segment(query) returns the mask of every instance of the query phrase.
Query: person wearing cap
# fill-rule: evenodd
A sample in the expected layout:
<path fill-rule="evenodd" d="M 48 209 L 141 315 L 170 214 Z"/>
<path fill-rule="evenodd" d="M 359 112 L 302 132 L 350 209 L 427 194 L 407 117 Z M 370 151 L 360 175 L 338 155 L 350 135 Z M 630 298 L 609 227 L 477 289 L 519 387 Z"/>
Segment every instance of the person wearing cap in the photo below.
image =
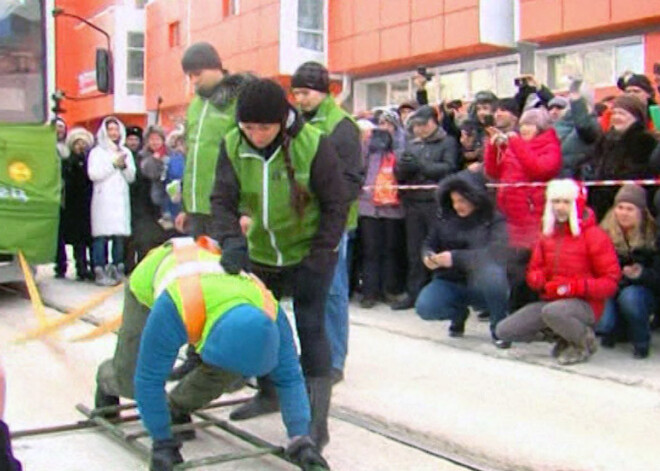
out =
<path fill-rule="evenodd" d="M 419 103 L 415 100 L 410 100 L 402 102 L 397 109 L 401 123 L 403 123 L 403 126 L 407 126 L 407 121 L 410 116 L 419 108 Z"/>
<path fill-rule="evenodd" d="M 92 193 L 92 184 L 87 173 L 87 154 L 94 144 L 94 137 L 90 132 L 81 127 L 75 127 L 68 132 L 65 143 L 69 150 L 67 158 L 61 160 L 61 164 L 63 188 L 63 199 L 60 214 L 60 235 L 55 269 L 57 277 L 64 277 L 67 269 L 67 259 L 65 244 L 72 244 L 75 263 L 77 281 L 94 280 L 88 255 L 91 251 L 92 242 L 90 212 Z"/>
<path fill-rule="evenodd" d="M 135 398 L 144 425 L 152 439 L 151 471 L 171 471 L 176 464 L 183 462 L 180 439 L 194 439 L 195 431 L 172 433 L 170 424 L 190 423 L 190 413 L 244 382 L 241 378 L 256 375 L 268 375 L 276 386 L 282 405 L 282 415 L 290 440 L 290 456 L 301 465 L 317 464 L 328 467 L 309 436 L 310 413 L 303 379 L 290 326 L 282 309 L 260 280 L 246 273 L 232 275 L 225 273 L 219 263 L 220 256 L 216 247 L 206 239 L 176 238 L 155 249 L 139 264 L 131 275 L 129 288 L 133 300 L 127 304 L 138 302 L 142 308 L 125 313 L 114 359 L 103 363 L 98 372 L 97 407 L 119 402 L 119 396 Z M 165 384 L 181 346 L 193 342 L 202 356 L 202 363 L 166 395 Z"/>
<path fill-rule="evenodd" d="M 477 139 L 480 144 L 483 140 L 485 133 L 486 121 L 490 120 L 489 116 L 494 118 L 495 107 L 498 101 L 498 97 L 492 92 L 488 90 L 484 90 L 476 93 L 468 111 L 468 119 L 478 124 L 477 131 Z"/>
<path fill-rule="evenodd" d="M 495 103 L 494 110 L 494 120 L 496 128 L 503 133 L 508 133 L 517 132 L 519 127 L 519 120 L 521 115 L 518 103 L 512 98 L 502 98 Z"/>
<path fill-rule="evenodd" d="M 181 62 L 182 69 L 195 89 L 195 94 L 186 112 L 186 144 L 187 150 L 182 187 L 182 197 L 183 209 L 175 220 L 175 228 L 180 232 L 197 236 L 211 233 L 210 196 L 212 190 L 220 143 L 226 134 L 236 127 L 235 112 L 236 99 L 243 85 L 256 77 L 250 74 L 230 74 L 224 69 L 219 55 L 214 46 L 207 42 L 198 42 L 191 45 L 185 50 Z M 179 367 L 173 374 L 173 378 L 180 378 L 189 372 L 200 360 L 191 346 L 188 350 L 188 361 Z"/>
<path fill-rule="evenodd" d="M 596 330 L 601 334 L 601 346 L 613 348 L 618 339 L 626 338 L 633 344 L 633 358 L 643 359 L 648 357 L 650 345 L 650 321 L 657 308 L 656 290 L 660 282 L 660 257 L 657 250 L 657 234 L 655 221 L 648 209 L 646 192 L 642 186 L 627 184 L 620 188 L 616 195 L 613 206 L 606 214 L 601 225 L 613 242 L 623 274 L 616 295 L 607 301 L 603 315 Z"/>
<path fill-rule="evenodd" d="M 580 87 L 576 81 L 570 88 L 572 90 L 567 98 L 556 96 L 549 102 L 549 113 L 552 117 L 554 107 L 566 105 L 562 113 L 556 112 L 561 116 L 552 123 L 561 143 L 562 165 L 560 176 L 564 178 L 585 178 L 580 169 L 593 151 L 593 146 L 600 136 L 601 130 L 597 117 L 593 112 L 593 96 L 591 92 Z"/>
<path fill-rule="evenodd" d="M 125 258 L 124 254 L 125 240 L 131 233 L 130 184 L 134 182 L 136 173 L 135 163 L 131 151 L 125 147 L 125 127 L 119 119 L 110 115 L 102 121 L 97 132 L 97 144 L 91 151 L 88 158 L 88 175 L 93 184 L 91 207 L 91 228 L 93 240 L 92 255 L 95 283 L 100 286 L 116 285 L 122 281 L 125 273 Z M 110 242 L 112 243 L 111 262 L 108 256 Z"/>
<path fill-rule="evenodd" d="M 150 196 L 152 201 L 160 210 L 160 216 L 158 223 L 166 230 L 173 230 L 173 221 L 181 209 L 180 204 L 173 202 L 167 190 L 168 185 L 176 182 L 180 183 L 183 176 L 185 161 L 183 155 L 174 152 L 165 145 L 166 139 L 164 131 L 160 126 L 149 126 L 145 135 L 146 144 L 143 150 L 140 165 L 141 172 L 150 182 Z"/>
<path fill-rule="evenodd" d="M 654 151 L 658 146 L 658 142 L 654 136 L 647 128 L 647 114 L 645 105 L 636 97 L 629 95 L 623 95 L 616 98 L 613 103 L 609 130 L 600 136 L 594 147 L 593 153 L 585 164 L 586 168 L 585 174 L 588 179 L 599 180 L 636 179 L 652 179 L 656 177 L 653 155 Z M 606 212 L 612 207 L 618 187 L 606 187 L 596 186 L 589 192 L 589 204 L 594 210 L 599 221 L 604 217 Z M 651 186 L 648 190 L 649 206 L 653 200 L 656 188 Z"/>
<path fill-rule="evenodd" d="M 132 152 L 135 158 L 137 153 L 141 150 L 143 141 L 143 129 L 138 126 L 126 126 L 126 139 L 125 146 Z"/>
<path fill-rule="evenodd" d="M 525 112 L 520 120 L 520 133 L 510 132 L 506 134 L 492 127 L 487 128 L 490 138 L 485 148 L 484 163 L 485 175 L 494 182 L 512 184 L 519 183 L 548 181 L 557 176 L 561 168 L 560 144 L 555 130 L 551 127 L 549 115 L 544 108 L 535 108 Z M 524 278 L 525 268 L 531 254 L 531 250 L 538 237 L 544 205 L 544 191 L 542 187 L 523 186 L 519 187 L 506 185 L 497 189 L 497 206 L 506 218 L 510 244 L 509 273 L 511 312 L 535 298 L 525 285 Z"/>
<path fill-rule="evenodd" d="M 586 361 L 598 349 L 593 328 L 601 317 L 606 300 L 615 294 L 621 273 L 615 250 L 610 238 L 597 224 L 592 211 L 587 207 L 583 187 L 571 179 L 550 180 L 547 187 L 541 237 L 535 245 L 526 275 L 526 280 L 530 288 L 539 293 L 541 300 L 526 305 L 499 323 L 495 334 L 502 340 L 516 342 L 530 342 L 534 340 L 556 338 L 551 354 L 560 364 L 567 365 Z"/>
<path fill-rule="evenodd" d="M 436 185 L 445 177 L 459 170 L 459 148 L 457 140 L 448 134 L 439 124 L 436 110 L 427 104 L 419 108 L 409 119 L 415 138 L 408 143 L 394 170 L 398 182 L 402 185 Z M 403 190 L 399 192 L 405 212 L 406 236 L 408 264 L 407 287 L 406 297 L 392 304 L 392 309 L 397 310 L 409 309 L 413 307 L 419 293 L 428 280 L 429 274 L 421 259 L 420 249 L 433 223 L 437 207 L 434 189 Z"/>
<path fill-rule="evenodd" d="M 547 107 L 550 118 L 553 124 L 560 120 L 564 116 L 568 110 L 568 106 L 569 104 L 567 99 L 561 96 L 556 96 L 550 100 Z"/>
<path fill-rule="evenodd" d="M 209 197 L 213 187 L 213 181 L 218 155 L 219 144 L 227 133 L 236 127 L 235 114 L 235 102 L 242 85 L 255 78 L 249 74 L 230 74 L 223 69 L 221 60 L 214 46 L 206 42 L 199 42 L 191 45 L 185 50 L 181 62 L 182 69 L 195 89 L 195 95 L 188 107 L 186 115 L 186 138 L 187 152 L 183 183 L 183 204 L 184 210 L 177 219 L 177 230 L 196 236 L 210 233 L 211 229 Z"/>
<path fill-rule="evenodd" d="M 349 298 L 348 261 L 347 256 L 349 233 L 354 232 L 357 227 L 358 214 L 357 201 L 364 177 L 359 129 L 354 119 L 335 102 L 329 91 L 330 82 L 327 68 L 316 62 L 310 61 L 300 65 L 291 77 L 291 84 L 293 97 L 305 121 L 318 129 L 327 136 L 330 142 L 334 147 L 342 165 L 349 200 L 352 204 L 349 214 L 347 227 L 338 249 L 339 256 L 336 271 L 330 289 L 326 306 L 326 328 L 331 347 L 332 363 L 332 373 L 336 383 L 342 380 L 348 348 Z"/>
<path fill-rule="evenodd" d="M 262 279 L 278 299 L 285 295 L 292 295 L 301 350 L 301 362 L 307 383 L 312 411 L 312 437 L 321 449 L 329 440 L 327 420 L 332 387 L 331 368 L 331 352 L 325 330 L 325 306 L 338 258 L 338 248 L 346 226 L 349 199 L 345 174 L 335 148 L 327 135 L 305 121 L 287 101 L 285 92 L 279 84 L 267 79 L 259 79 L 245 85 L 239 95 L 235 112 L 239 127 L 229 132 L 221 145 L 214 189 L 211 198 L 214 238 L 220 241 L 223 253 L 222 265 L 229 274 L 249 269 Z M 268 378 L 259 378 L 260 391 L 251 402 L 233 411 L 230 417 L 234 420 L 247 419 L 276 410 L 278 406 L 275 389 Z M 241 213 L 251 216 L 253 223 L 245 236 L 240 227 Z"/>

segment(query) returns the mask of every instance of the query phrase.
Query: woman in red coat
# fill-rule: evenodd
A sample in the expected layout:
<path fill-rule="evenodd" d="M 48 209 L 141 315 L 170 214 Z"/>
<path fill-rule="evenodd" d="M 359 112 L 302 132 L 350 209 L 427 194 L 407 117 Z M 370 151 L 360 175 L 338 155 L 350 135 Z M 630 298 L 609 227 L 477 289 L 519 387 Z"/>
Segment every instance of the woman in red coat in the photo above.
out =
<path fill-rule="evenodd" d="M 558 176 L 561 169 L 561 144 L 555 131 L 551 126 L 549 115 L 545 109 L 538 108 L 525 111 L 520 120 L 520 133 L 511 133 L 505 134 L 492 127 L 486 129 L 491 138 L 485 149 L 484 168 L 486 176 L 498 183 L 546 182 Z M 515 310 L 534 300 L 534 296 L 525 286 L 525 269 L 531 253 L 531 249 L 539 237 L 545 199 L 543 187 L 521 186 L 523 187 L 507 186 L 497 189 L 497 207 L 506 217 L 510 248 L 508 268 L 511 291 L 510 308 Z"/>
<path fill-rule="evenodd" d="M 539 292 L 542 301 L 529 304 L 498 324 L 496 331 L 498 338 L 509 341 L 532 341 L 543 331 L 549 329 L 559 338 L 552 352 L 561 364 L 570 364 L 585 361 L 597 350 L 593 328 L 602 315 L 605 301 L 616 293 L 621 273 L 615 249 L 608 235 L 597 225 L 593 212 L 585 206 L 586 196 L 575 180 L 566 179 L 549 182 L 547 189 L 547 199 L 543 220 L 543 232 L 533 251 L 527 273 L 527 283 L 535 291 Z"/>

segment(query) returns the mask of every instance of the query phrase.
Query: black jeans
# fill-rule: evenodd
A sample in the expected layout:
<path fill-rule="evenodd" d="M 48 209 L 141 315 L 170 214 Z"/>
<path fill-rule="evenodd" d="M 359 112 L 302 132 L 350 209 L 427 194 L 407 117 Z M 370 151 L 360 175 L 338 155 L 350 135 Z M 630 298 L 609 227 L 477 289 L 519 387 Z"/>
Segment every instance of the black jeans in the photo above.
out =
<path fill-rule="evenodd" d="M 416 299 L 422 289 L 428 282 L 430 278 L 430 274 L 424 265 L 422 259 L 422 247 L 436 217 L 437 205 L 434 201 L 404 201 L 404 206 L 406 213 L 405 218 L 408 267 L 408 276 L 407 283 L 409 296 L 413 299 Z"/>
<path fill-rule="evenodd" d="M 359 222 L 361 230 L 361 251 L 362 257 L 361 264 L 363 272 L 362 279 L 362 292 L 365 298 L 378 298 L 386 293 L 393 294 L 399 294 L 405 290 L 406 272 L 406 244 L 405 223 L 403 219 L 396 219 L 365 217 L 361 217 Z"/>
<path fill-rule="evenodd" d="M 81 277 L 91 270 L 90 269 L 88 254 L 88 249 L 91 253 L 91 244 L 80 242 L 78 243 L 72 244 L 76 269 L 76 274 Z M 67 265 L 66 244 L 62 238 L 58 238 L 58 243 L 56 257 L 56 265 L 55 270 L 57 274 L 65 275 L 67 270 Z"/>
<path fill-rule="evenodd" d="M 317 273 L 301 265 L 290 267 L 275 267 L 253 264 L 252 269 L 255 275 L 259 277 L 273 293 L 276 298 L 280 299 L 285 296 L 292 296 L 297 330 L 301 346 L 301 366 L 306 377 L 321 377 L 329 375 L 331 367 L 331 353 L 325 330 L 325 306 L 329 289 L 334 273 L 334 266 L 327 273 Z"/>

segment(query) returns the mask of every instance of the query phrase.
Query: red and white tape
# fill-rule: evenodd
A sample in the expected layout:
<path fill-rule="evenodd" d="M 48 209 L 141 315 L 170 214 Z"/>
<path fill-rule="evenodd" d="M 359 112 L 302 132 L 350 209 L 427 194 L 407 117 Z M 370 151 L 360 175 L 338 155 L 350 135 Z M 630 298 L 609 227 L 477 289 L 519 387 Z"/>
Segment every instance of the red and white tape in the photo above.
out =
<path fill-rule="evenodd" d="M 587 187 L 598 187 L 619 186 L 629 184 L 635 184 L 643 186 L 660 185 L 660 179 L 642 179 L 638 180 L 604 180 L 582 181 L 580 183 Z M 547 186 L 548 182 L 502 182 L 498 183 L 485 183 L 488 188 L 516 188 L 539 187 L 543 187 Z M 434 190 L 438 188 L 440 184 L 426 184 L 424 185 L 388 185 L 387 188 L 402 190 Z M 371 191 L 376 187 L 372 185 L 368 186 L 364 186 L 362 190 Z"/>

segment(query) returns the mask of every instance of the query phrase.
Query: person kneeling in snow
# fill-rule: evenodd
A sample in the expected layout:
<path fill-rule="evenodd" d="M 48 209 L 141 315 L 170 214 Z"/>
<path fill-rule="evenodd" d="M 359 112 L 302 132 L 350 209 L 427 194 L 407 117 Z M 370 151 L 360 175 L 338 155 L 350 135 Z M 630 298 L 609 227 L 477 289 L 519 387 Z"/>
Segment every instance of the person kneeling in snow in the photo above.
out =
<path fill-rule="evenodd" d="M 608 236 L 597 224 L 592 210 L 585 206 L 586 197 L 584 190 L 572 179 L 563 179 L 550 181 L 547 188 L 542 237 L 535 245 L 526 275 L 527 284 L 534 290 L 540 292 L 542 301 L 528 304 L 498 324 L 496 334 L 501 339 L 511 341 L 531 341 L 549 331 L 558 337 L 551 353 L 561 364 L 571 364 L 586 361 L 597 349 L 593 328 L 601 316 L 605 301 L 616 293 L 621 273 L 614 247 Z"/>

